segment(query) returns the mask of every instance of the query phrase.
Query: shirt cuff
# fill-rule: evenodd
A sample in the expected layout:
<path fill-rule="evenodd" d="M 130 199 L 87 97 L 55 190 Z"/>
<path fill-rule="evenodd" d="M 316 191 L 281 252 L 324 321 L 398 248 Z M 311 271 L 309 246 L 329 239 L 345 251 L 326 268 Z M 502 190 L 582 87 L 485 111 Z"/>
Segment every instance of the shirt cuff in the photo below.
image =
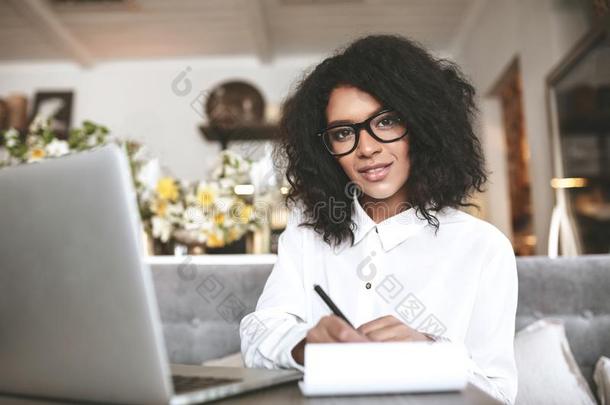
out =
<path fill-rule="evenodd" d="M 304 367 L 295 361 L 292 355 L 292 350 L 299 342 L 305 338 L 310 327 L 307 323 L 299 323 L 289 330 L 289 332 L 283 337 L 281 345 L 282 347 L 279 351 L 278 365 L 283 368 L 294 368 L 304 373 Z"/>
<path fill-rule="evenodd" d="M 491 396 L 505 404 L 513 404 L 506 397 L 491 380 L 487 377 L 482 369 L 478 365 L 474 360 L 468 351 L 467 352 L 469 356 L 468 361 L 468 374 L 469 372 L 468 382 L 472 384 L 478 388 L 484 391 Z"/>

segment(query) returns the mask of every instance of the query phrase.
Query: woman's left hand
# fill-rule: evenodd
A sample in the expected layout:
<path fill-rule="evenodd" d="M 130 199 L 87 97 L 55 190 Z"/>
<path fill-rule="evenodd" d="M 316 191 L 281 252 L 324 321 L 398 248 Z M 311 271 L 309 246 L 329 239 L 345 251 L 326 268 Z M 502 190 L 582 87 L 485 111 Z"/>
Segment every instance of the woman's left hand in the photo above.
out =
<path fill-rule="evenodd" d="M 356 329 L 364 334 L 372 341 L 379 342 L 402 341 L 431 341 L 432 339 L 412 328 L 391 315 L 387 315 L 373 320 L 363 324 Z"/>

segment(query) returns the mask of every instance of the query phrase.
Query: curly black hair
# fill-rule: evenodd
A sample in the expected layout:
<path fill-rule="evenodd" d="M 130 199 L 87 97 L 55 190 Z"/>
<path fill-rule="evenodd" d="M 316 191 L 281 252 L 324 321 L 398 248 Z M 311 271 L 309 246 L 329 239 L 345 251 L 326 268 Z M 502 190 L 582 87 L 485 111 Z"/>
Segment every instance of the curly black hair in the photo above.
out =
<path fill-rule="evenodd" d="M 454 62 L 430 55 L 421 44 L 398 35 L 370 35 L 358 39 L 324 60 L 297 82 L 295 91 L 282 102 L 280 125 L 280 141 L 274 153 L 277 162 L 283 162 L 287 180 L 291 186 L 286 203 L 301 203 L 306 220 L 299 225 L 311 227 L 330 245 L 337 245 L 350 238 L 352 245 L 354 240 L 352 213 L 353 199 L 348 191 L 350 180 L 334 157 L 328 153 L 316 133 L 327 125 L 325 113 L 331 91 L 338 86 L 353 86 L 372 95 L 384 106 L 395 110 L 408 122 L 410 171 L 406 186 L 409 204 L 438 231 L 440 223 L 431 211 L 437 212 L 446 207 L 477 206 L 467 201 L 475 190 L 482 191 L 487 178 L 481 145 L 473 130 L 473 122 L 478 111 L 474 102 L 475 90 Z M 332 209 L 320 209 L 320 203 L 333 204 Z"/>

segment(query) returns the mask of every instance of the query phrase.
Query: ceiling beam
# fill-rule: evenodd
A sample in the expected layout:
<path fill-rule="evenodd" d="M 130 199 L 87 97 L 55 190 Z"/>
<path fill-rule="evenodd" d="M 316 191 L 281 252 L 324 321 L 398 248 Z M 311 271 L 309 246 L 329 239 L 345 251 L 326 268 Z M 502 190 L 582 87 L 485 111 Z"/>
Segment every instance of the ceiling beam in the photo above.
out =
<path fill-rule="evenodd" d="M 94 58 L 87 48 L 65 27 L 51 8 L 46 0 L 10 0 L 14 8 L 21 13 L 30 23 L 32 29 L 37 29 L 59 48 L 66 52 L 78 63 L 84 67 L 91 67 L 94 62 Z"/>
<path fill-rule="evenodd" d="M 264 63 L 270 62 L 272 56 L 271 47 L 271 40 L 269 32 L 269 26 L 263 3 L 261 0 L 244 0 L 242 2 L 251 31 L 256 53 L 260 61 Z"/>

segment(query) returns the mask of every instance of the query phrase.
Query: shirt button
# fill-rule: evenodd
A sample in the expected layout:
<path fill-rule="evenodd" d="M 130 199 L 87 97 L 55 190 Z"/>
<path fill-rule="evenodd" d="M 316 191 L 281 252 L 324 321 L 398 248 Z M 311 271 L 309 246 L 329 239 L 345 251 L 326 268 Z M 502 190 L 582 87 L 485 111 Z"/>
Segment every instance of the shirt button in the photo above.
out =
<path fill-rule="evenodd" d="M 371 287 L 371 283 L 369 282 L 367 282 L 365 286 L 367 288 L 365 289 L 370 289 Z"/>

